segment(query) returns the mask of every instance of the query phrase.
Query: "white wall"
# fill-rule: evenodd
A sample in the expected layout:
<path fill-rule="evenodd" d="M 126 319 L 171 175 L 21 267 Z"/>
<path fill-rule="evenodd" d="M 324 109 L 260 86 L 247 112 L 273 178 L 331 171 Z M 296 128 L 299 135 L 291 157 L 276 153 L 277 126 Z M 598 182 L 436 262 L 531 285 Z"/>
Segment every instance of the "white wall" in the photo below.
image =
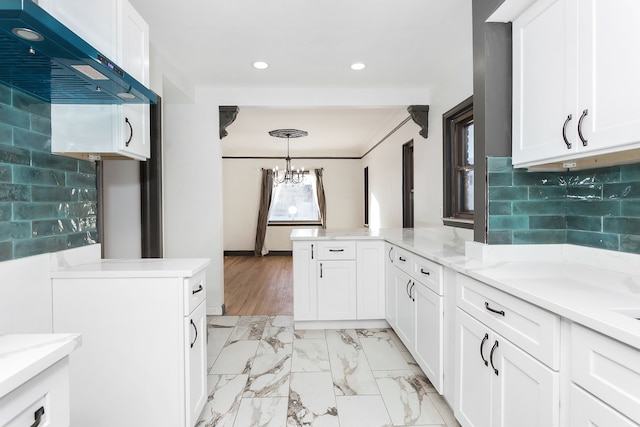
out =
<path fill-rule="evenodd" d="M 269 159 L 223 159 L 223 195 L 224 229 L 224 250 L 254 251 L 260 193 L 261 168 L 270 168 L 284 161 Z M 311 160 L 300 160 L 296 163 L 308 169 L 324 168 L 323 179 L 327 204 L 327 224 L 329 228 L 358 228 L 363 226 L 363 174 L 360 161 L 351 159 L 315 159 Z M 267 250 L 292 250 L 292 245 L 289 237 L 293 227 L 287 226 L 268 227 L 265 242 Z"/>

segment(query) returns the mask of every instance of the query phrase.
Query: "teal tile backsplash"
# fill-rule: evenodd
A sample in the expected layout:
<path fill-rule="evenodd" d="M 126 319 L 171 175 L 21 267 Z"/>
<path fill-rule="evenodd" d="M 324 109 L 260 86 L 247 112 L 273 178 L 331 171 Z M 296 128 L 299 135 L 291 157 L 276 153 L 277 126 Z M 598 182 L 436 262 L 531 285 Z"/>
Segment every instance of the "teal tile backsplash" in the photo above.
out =
<path fill-rule="evenodd" d="M 97 196 L 95 163 L 51 154 L 50 149 L 51 132 L 50 105 L 4 85 L 0 85 L 0 261 L 13 259 L 97 243 Z"/>
<path fill-rule="evenodd" d="M 640 253 L 640 164 L 625 165 L 589 170 L 565 172 L 530 172 L 512 167 L 511 158 L 495 157 L 488 159 L 488 231 L 487 240 L 489 244 L 523 244 L 566 243 L 625 252 Z"/>

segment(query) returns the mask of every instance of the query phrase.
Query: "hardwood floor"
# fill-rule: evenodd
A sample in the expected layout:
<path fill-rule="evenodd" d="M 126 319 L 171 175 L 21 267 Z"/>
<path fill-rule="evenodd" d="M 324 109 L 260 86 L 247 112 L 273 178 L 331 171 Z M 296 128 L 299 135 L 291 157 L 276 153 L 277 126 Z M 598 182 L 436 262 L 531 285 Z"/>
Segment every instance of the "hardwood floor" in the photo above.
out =
<path fill-rule="evenodd" d="M 224 256 L 224 284 L 225 304 L 228 315 L 293 315 L 293 281 L 292 256 L 267 256 L 263 257 L 243 256 Z"/>

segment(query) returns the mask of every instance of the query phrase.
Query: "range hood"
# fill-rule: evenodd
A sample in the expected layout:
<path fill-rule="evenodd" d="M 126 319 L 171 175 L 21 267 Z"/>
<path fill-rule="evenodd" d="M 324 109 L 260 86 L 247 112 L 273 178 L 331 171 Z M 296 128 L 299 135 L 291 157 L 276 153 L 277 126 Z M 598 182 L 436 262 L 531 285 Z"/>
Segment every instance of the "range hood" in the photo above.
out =
<path fill-rule="evenodd" d="M 158 100 L 156 94 L 147 88 L 53 17 L 31 0 L 0 0 L 0 82 L 24 91 L 41 100 L 55 104 L 155 104 Z"/>

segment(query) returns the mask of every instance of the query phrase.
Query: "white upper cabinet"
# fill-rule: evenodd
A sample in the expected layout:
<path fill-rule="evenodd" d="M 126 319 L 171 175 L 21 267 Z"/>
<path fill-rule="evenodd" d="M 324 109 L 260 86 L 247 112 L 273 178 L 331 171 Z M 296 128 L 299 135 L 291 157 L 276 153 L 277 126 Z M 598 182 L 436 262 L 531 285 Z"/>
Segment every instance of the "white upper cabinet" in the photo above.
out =
<path fill-rule="evenodd" d="M 589 157 L 611 155 L 620 151 L 640 148 L 640 104 L 635 101 L 640 94 L 640 82 L 633 73 L 640 65 L 640 51 L 636 46 L 640 36 L 640 28 L 637 24 L 640 14 L 640 1 L 624 0 L 615 3 L 604 0 L 538 0 L 513 20 L 513 160 L 515 167 L 526 167 L 554 163 L 571 167 L 572 161 Z"/>

